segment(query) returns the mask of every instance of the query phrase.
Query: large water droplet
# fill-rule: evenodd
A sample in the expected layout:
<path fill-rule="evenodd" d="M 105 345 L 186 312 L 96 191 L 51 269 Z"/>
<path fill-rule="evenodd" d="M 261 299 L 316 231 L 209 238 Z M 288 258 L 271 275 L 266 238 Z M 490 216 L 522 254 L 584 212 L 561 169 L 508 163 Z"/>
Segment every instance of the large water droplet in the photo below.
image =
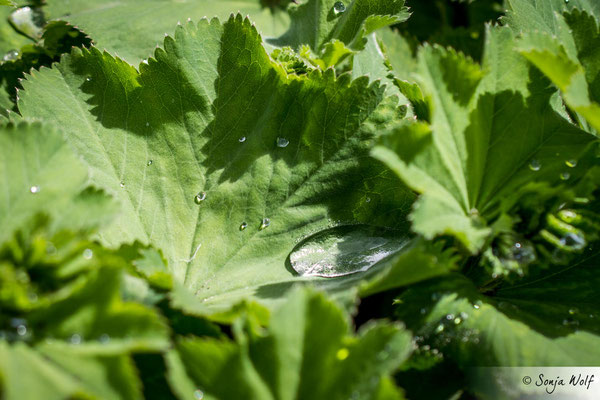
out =
<path fill-rule="evenodd" d="M 340 1 L 336 1 L 333 6 L 333 10 L 336 15 L 339 14 L 340 14 L 346 11 L 346 7 L 344 3 Z"/>
<path fill-rule="evenodd" d="M 268 218 L 263 218 L 261 222 L 260 230 L 266 229 L 266 228 L 270 226 L 270 219 Z"/>
<path fill-rule="evenodd" d="M 573 159 L 569 159 L 571 160 L 567 160 L 565 163 L 568 167 L 573 168 L 577 166 L 577 160 Z"/>
<path fill-rule="evenodd" d="M 536 159 L 532 159 L 529 164 L 529 168 L 533 171 L 539 171 L 541 168 L 541 163 Z"/>
<path fill-rule="evenodd" d="M 199 192 L 194 198 L 194 202 L 197 204 L 201 204 L 206 198 L 206 192 Z"/>
<path fill-rule="evenodd" d="M 276 142 L 278 147 L 283 148 L 287 147 L 289 145 L 289 141 L 287 139 L 280 137 L 278 137 Z"/>
<path fill-rule="evenodd" d="M 38 186 L 32 186 L 30 187 L 30 191 L 32 194 L 36 194 L 39 193 L 40 189 L 40 187 Z"/>
<path fill-rule="evenodd" d="M 204 394 L 203 391 L 199 390 L 195 390 L 194 393 L 194 399 L 198 400 L 202 400 L 204 398 Z"/>
<path fill-rule="evenodd" d="M 8 51 L 3 57 L 3 61 L 9 61 L 16 60 L 20 54 L 19 51 L 13 49 L 13 50 Z"/>
<path fill-rule="evenodd" d="M 407 244 L 408 239 L 398 237 L 389 231 L 364 225 L 355 225 L 330 228 L 309 237 L 296 246 L 289 256 L 291 266 L 301 276 L 337 277 L 367 270 L 383 259 L 396 252 Z"/>

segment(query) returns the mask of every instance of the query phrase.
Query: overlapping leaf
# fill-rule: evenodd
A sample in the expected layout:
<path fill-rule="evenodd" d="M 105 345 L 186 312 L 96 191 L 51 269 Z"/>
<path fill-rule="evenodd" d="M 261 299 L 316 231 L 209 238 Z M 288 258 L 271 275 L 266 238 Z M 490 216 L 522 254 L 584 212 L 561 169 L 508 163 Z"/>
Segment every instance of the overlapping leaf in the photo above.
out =
<path fill-rule="evenodd" d="M 263 7 L 260 0 L 222 0 L 218 1 L 206 0 L 148 0 L 142 4 L 134 0 L 123 0 L 115 2 L 110 0 L 94 1 L 74 1 L 56 0 L 49 3 L 44 9 L 50 19 L 60 19 L 78 27 L 93 39 L 96 46 L 118 55 L 128 62 L 135 64 L 148 57 L 156 45 L 160 43 L 165 33 L 172 33 L 174 27 L 179 21 L 183 22 L 189 18 L 196 20 L 215 17 L 226 19 L 232 13 L 239 12 L 245 15 L 249 15 L 261 33 L 266 36 L 277 36 L 284 32 L 288 24 L 288 16 L 284 12 Z"/>
<path fill-rule="evenodd" d="M 457 275 L 429 284 L 418 284 L 400 297 L 399 315 L 409 326 L 415 328 L 420 348 L 416 354 L 427 357 L 440 352 L 469 373 L 473 367 L 573 366 L 596 366 L 599 360 L 600 326 L 598 322 L 598 297 L 595 289 L 598 284 L 598 252 L 596 248 L 583 255 L 569 267 L 559 269 L 553 273 L 538 275 L 513 285 L 507 284 L 492 292 L 483 293 L 462 276 Z M 481 369 L 473 371 L 481 375 L 474 381 L 484 398 L 494 399 L 500 397 L 498 393 L 516 388 L 506 388 L 486 374 L 494 370 Z M 516 398 L 514 394 L 505 398 Z"/>
<path fill-rule="evenodd" d="M 351 48 L 362 49 L 365 44 L 365 36 L 383 27 L 405 21 L 409 15 L 408 10 L 404 5 L 404 0 L 356 0 L 347 4 L 343 2 L 331 0 L 322 1 L 310 0 L 304 3 L 290 6 L 289 11 L 291 19 L 290 29 L 278 39 L 271 41 L 280 46 L 290 46 L 296 49 L 302 45 L 308 45 L 319 55 L 329 41 L 336 39 Z"/>
<path fill-rule="evenodd" d="M 0 206 L 0 220 L 3 230 L 0 240 L 0 363 L 1 396 L 6 399 L 37 398 L 41 393 L 47 398 L 85 397 L 134 399 L 139 397 L 139 383 L 129 357 L 130 351 L 158 351 L 167 345 L 167 330 L 155 311 L 135 302 L 124 302 L 121 298 L 122 283 L 126 265 L 120 257 L 99 247 L 88 239 L 89 233 L 111 219 L 115 213 L 115 202 L 97 190 L 86 189 L 87 169 L 58 133 L 39 124 L 0 127 L 0 179 L 4 192 Z"/>
<path fill-rule="evenodd" d="M 426 47 L 420 52 L 418 75 L 424 95 L 421 101 L 427 108 L 418 117 L 427 121 L 401 125 L 395 128 L 395 132 L 382 138 L 381 143 L 373 152 L 375 157 L 385 162 L 413 188 L 424 194 L 415 206 L 412 216 L 414 229 L 427 238 L 449 233 L 460 239 L 465 247 L 474 253 L 482 247 L 491 233 L 489 224 L 499 213 L 499 204 L 506 197 L 514 196 L 516 190 L 530 181 L 538 179 L 555 184 L 561 181 L 561 176 L 576 179 L 585 172 L 586 166 L 567 171 L 566 161 L 580 159 L 595 138 L 576 128 L 553 111 L 549 101 L 552 91 L 547 89 L 545 81 L 514 50 L 514 36 L 508 28 L 491 28 L 488 33 L 483 69 L 462 55 L 436 47 Z M 584 164 L 589 165 L 595 161 L 590 159 Z"/>
<path fill-rule="evenodd" d="M 216 399 L 244 398 L 263 399 L 346 399 L 351 397 L 370 399 L 398 398 L 399 394 L 387 381 L 380 380 L 394 370 L 411 353 L 411 336 L 399 326 L 387 324 L 372 324 L 362 329 L 357 336 L 350 334 L 347 320 L 340 310 L 320 294 L 306 290 L 298 290 L 292 294 L 283 306 L 276 310 L 266 331 L 257 335 L 242 330 L 239 323 L 235 341 L 191 338 L 178 341 L 175 351 L 169 357 L 171 372 L 171 383 L 181 399 L 189 398 L 196 391 Z"/>

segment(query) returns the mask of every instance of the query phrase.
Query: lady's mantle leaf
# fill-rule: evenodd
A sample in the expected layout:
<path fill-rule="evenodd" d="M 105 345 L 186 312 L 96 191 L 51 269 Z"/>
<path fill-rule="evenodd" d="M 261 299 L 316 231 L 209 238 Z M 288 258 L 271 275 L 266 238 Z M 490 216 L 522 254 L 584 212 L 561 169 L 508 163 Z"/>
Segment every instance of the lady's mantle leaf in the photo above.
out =
<path fill-rule="evenodd" d="M 374 156 L 388 164 L 412 188 L 424 194 L 415 206 L 412 216 L 414 229 L 427 238 L 444 234 L 454 234 L 472 253 L 481 249 L 491 232 L 489 224 L 498 214 L 500 200 L 515 195 L 515 190 L 531 180 L 539 179 L 554 185 L 566 178 L 576 179 L 585 172 L 586 167 L 570 168 L 566 163 L 570 160 L 578 160 L 595 138 L 576 128 L 553 111 L 549 103 L 551 93 L 546 82 L 513 50 L 515 41 L 509 28 L 490 28 L 488 34 L 483 69 L 462 55 L 436 47 L 427 46 L 420 51 L 418 74 L 429 110 L 421 115 L 427 121 L 396 126 L 392 133 L 381 138 L 380 143 L 373 151 Z"/>
<path fill-rule="evenodd" d="M 333 70 L 313 72 L 304 76 L 290 76 L 269 58 L 254 27 L 238 15 L 222 25 L 216 20 L 178 26 L 175 38 L 165 38 L 165 50 L 158 49 L 148 64 L 141 63 L 141 74 L 122 61 L 94 49 L 75 52 L 50 70 L 44 69 L 23 82 L 26 91 L 21 96 L 20 109 L 25 117 L 35 116 L 64 127 L 67 139 L 90 167 L 94 184 L 114 194 L 123 204 L 123 213 L 112 227 L 101 232 L 104 242 L 116 245 L 137 239 L 161 249 L 176 279 L 204 299 L 230 293 L 225 305 L 251 293 L 267 298 L 299 280 L 285 262 L 298 241 L 334 225 L 363 223 L 403 230 L 406 210 L 413 197 L 384 166 L 367 156 L 376 124 L 363 124 L 381 100 L 384 89 L 364 78 L 351 82 L 348 74 L 336 78 Z"/>
<path fill-rule="evenodd" d="M 186 387 L 194 388 L 218 399 L 249 398 L 264 399 L 341 399 L 356 398 L 375 399 L 389 391 L 379 387 L 381 378 L 394 371 L 409 355 L 412 347 L 410 335 L 401 327 L 396 325 L 372 324 L 362 329 L 357 336 L 350 335 L 346 317 L 335 305 L 316 292 L 305 290 L 298 290 L 274 313 L 269 326 L 263 334 L 256 335 L 241 329 L 241 319 L 237 325 L 235 342 L 212 339 L 189 338 L 180 340 L 174 353 L 169 356 L 172 384 L 182 400 L 188 398 L 193 394 L 179 389 Z"/>

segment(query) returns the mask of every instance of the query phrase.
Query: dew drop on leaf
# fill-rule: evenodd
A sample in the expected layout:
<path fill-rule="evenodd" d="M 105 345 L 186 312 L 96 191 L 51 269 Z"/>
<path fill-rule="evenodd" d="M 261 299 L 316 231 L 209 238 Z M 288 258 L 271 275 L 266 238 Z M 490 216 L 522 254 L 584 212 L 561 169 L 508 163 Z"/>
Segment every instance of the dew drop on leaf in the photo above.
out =
<path fill-rule="evenodd" d="M 541 164 L 538 160 L 534 159 L 529 163 L 529 168 L 533 171 L 539 171 L 541 168 Z"/>
<path fill-rule="evenodd" d="M 346 7 L 344 3 L 340 1 L 336 1 L 333 6 L 333 10 L 336 15 L 339 14 L 340 14 L 346 11 Z"/>
<path fill-rule="evenodd" d="M 194 198 L 194 202 L 197 204 L 201 204 L 206 198 L 206 192 L 199 192 Z"/>
<path fill-rule="evenodd" d="M 146 122 L 145 126 L 148 127 L 150 126 L 150 123 L 148 122 Z"/>
<path fill-rule="evenodd" d="M 242 143 L 246 141 L 246 137 L 244 135 L 243 137 L 241 137 L 237 140 L 241 143 Z"/>
<path fill-rule="evenodd" d="M 123 181 L 120 182 L 120 187 L 123 188 L 125 187 L 125 182 Z"/>
<path fill-rule="evenodd" d="M 569 179 L 570 179 L 570 173 L 566 172 L 564 172 L 560 174 L 560 178 L 561 180 L 565 180 L 565 181 Z"/>
<path fill-rule="evenodd" d="M 286 147 L 289 145 L 289 141 L 287 139 L 280 137 L 278 137 L 277 140 L 277 146 L 281 148 L 285 148 Z"/>
<path fill-rule="evenodd" d="M 30 191 L 32 194 L 36 194 L 39 193 L 40 189 L 40 187 L 38 186 L 32 186 L 30 187 Z"/>
<path fill-rule="evenodd" d="M 27 333 L 27 329 L 26 325 L 22 324 L 20 324 L 19 326 L 18 324 L 16 331 L 17 329 L 17 334 L 20 336 L 25 336 Z"/>
<path fill-rule="evenodd" d="M 83 251 L 83 257 L 88 260 L 90 260 L 93 256 L 93 252 L 92 250 L 88 248 Z"/>
<path fill-rule="evenodd" d="M 569 161 L 568 159 L 565 163 L 568 167 L 573 168 L 577 166 L 577 160 L 571 159 Z"/>
<path fill-rule="evenodd" d="M 107 334 L 102 334 L 99 338 L 99 342 L 102 344 L 106 344 L 110 342 L 110 336 Z"/>
<path fill-rule="evenodd" d="M 204 394 L 203 391 L 199 390 L 195 390 L 194 393 L 194 399 L 198 400 L 202 400 L 204 398 Z"/>
<path fill-rule="evenodd" d="M 148 160 L 147 165 L 147 166 L 151 166 L 153 164 L 153 160 Z"/>
<path fill-rule="evenodd" d="M 240 225 L 239 229 L 240 231 L 244 231 L 247 227 L 247 223 L 245 222 L 244 222 Z"/>
<path fill-rule="evenodd" d="M 366 197 L 365 201 L 367 202 L 365 203 L 370 203 L 371 202 L 371 198 L 370 197 Z"/>
<path fill-rule="evenodd" d="M 13 49 L 13 50 L 8 51 L 3 57 L 3 61 L 9 61 L 16 60 L 20 54 L 19 51 Z"/>
<path fill-rule="evenodd" d="M 561 241 L 560 242 L 563 246 L 567 246 L 575 250 L 582 250 L 587 244 L 585 238 L 580 235 L 573 233 L 569 233 L 559 240 Z"/>
<path fill-rule="evenodd" d="M 290 254 L 289 259 L 292 268 L 301 276 L 339 277 L 367 270 L 380 261 L 397 252 L 407 244 L 408 238 L 399 238 L 385 230 L 364 225 L 355 225 L 330 228 L 306 238 L 295 247 Z"/>
<path fill-rule="evenodd" d="M 87 82 L 91 82 L 92 80 L 92 78 L 91 77 L 87 77 L 86 80 Z"/>
<path fill-rule="evenodd" d="M 263 218 L 261 223 L 260 230 L 263 230 L 270 226 L 270 219 L 268 218 Z"/>
<path fill-rule="evenodd" d="M 72 335 L 71 336 L 69 339 L 69 343 L 73 344 L 74 345 L 78 345 L 81 343 L 82 339 L 81 335 L 80 335 L 76 333 Z"/>

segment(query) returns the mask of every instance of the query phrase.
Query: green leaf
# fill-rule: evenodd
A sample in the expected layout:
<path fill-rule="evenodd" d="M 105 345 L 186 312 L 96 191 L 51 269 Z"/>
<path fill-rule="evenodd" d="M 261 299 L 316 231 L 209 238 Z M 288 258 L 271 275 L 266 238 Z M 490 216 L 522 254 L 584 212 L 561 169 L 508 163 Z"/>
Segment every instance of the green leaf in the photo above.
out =
<path fill-rule="evenodd" d="M 492 233 L 490 226 L 500 211 L 499 204 L 503 198 L 514 196 L 515 190 L 531 180 L 542 180 L 554 185 L 561 182 L 561 174 L 567 171 L 566 161 L 579 159 L 594 141 L 594 137 L 576 128 L 554 112 L 549 102 L 552 92 L 546 88 L 546 83 L 513 50 L 515 43 L 514 36 L 508 28 L 489 28 L 483 69 L 462 55 L 436 47 L 425 46 L 419 53 L 419 72 L 421 87 L 430 110 L 426 113 L 431 123 L 403 124 L 390 128 L 391 132 L 383 136 L 372 154 L 387 164 L 411 187 L 422 194 L 411 215 L 414 230 L 429 239 L 439 235 L 449 234 L 458 238 L 467 249 L 474 253 L 482 248 Z M 584 169 L 569 171 L 569 177 L 576 179 L 584 173 Z"/>
<path fill-rule="evenodd" d="M 365 37 L 380 28 L 405 21 L 409 16 L 408 10 L 404 5 L 404 0 L 356 0 L 348 4 L 333 0 L 310 0 L 301 4 L 291 5 L 288 9 L 291 19 L 291 24 L 289 30 L 279 38 L 270 42 L 279 46 L 290 46 L 296 49 L 305 44 L 309 45 L 313 51 L 320 53 L 328 42 L 335 39 L 340 41 L 350 48 L 356 50 L 362 49 L 365 44 Z"/>
<path fill-rule="evenodd" d="M 117 210 L 111 199 L 94 190 L 84 190 L 87 183 L 88 176 L 86 167 L 62 138 L 60 133 L 54 129 L 37 123 L 29 125 L 22 123 L 0 128 L 0 147 L 3 151 L 0 155 L 0 182 L 5 194 L 0 205 L 0 223 L 3 228 L 0 234 L 0 244 L 4 242 L 37 213 L 43 212 L 52 216 L 53 231 L 64 229 L 94 229 L 111 220 Z M 64 213 L 68 208 L 70 213 Z"/>
<path fill-rule="evenodd" d="M 0 0 L 0 6 L 4 5 L 9 6 L 14 6 L 14 3 L 10 0 Z"/>
<path fill-rule="evenodd" d="M 53 0 L 44 9 L 50 19 L 59 19 L 79 28 L 93 39 L 96 46 L 113 54 L 117 54 L 129 63 L 136 64 L 149 57 L 157 44 L 161 42 L 165 33 L 173 33 L 173 28 L 179 21 L 183 22 L 190 18 L 194 20 L 215 16 L 225 20 L 231 13 L 238 12 L 251 18 L 257 25 L 259 31 L 267 37 L 277 36 L 284 32 L 288 25 L 287 13 L 262 7 L 260 0 L 183 0 L 148 0 L 141 4 L 135 0 L 125 0 L 117 2 L 109 0 L 88 0 L 73 2 L 66 0 Z"/>
<path fill-rule="evenodd" d="M 188 398 L 192 387 L 218 399 L 238 398 L 283 399 L 346 399 L 352 396 L 368 399 L 384 398 L 379 387 L 380 379 L 392 372 L 411 352 L 411 336 L 400 327 L 392 324 L 372 324 L 362 328 L 356 336 L 350 335 L 346 316 L 332 303 L 316 292 L 305 290 L 296 290 L 282 307 L 275 311 L 266 332 L 256 336 L 237 330 L 235 342 L 210 339 L 189 338 L 180 340 L 176 348 L 178 355 L 171 355 L 172 384 L 182 380 L 188 381 L 186 392 L 178 391 L 180 398 Z M 172 389 L 177 390 L 180 386 L 176 384 Z"/>
<path fill-rule="evenodd" d="M 141 394 L 140 388 L 137 383 L 136 372 L 130 361 L 125 356 L 103 356 L 83 354 L 70 346 L 54 342 L 44 343 L 33 349 L 20 343 L 9 347 L 6 342 L 0 340 L 0 377 L 2 377 L 2 389 L 3 399 L 12 400 L 27 398 L 43 398 L 55 400 L 61 400 L 67 398 L 79 399 L 100 398 L 139 399 Z"/>
<path fill-rule="evenodd" d="M 506 284 L 491 292 L 482 292 L 462 275 L 449 276 L 431 283 L 422 283 L 406 291 L 399 299 L 398 315 L 415 333 L 419 347 L 415 354 L 423 355 L 441 352 L 444 358 L 454 361 L 465 372 L 470 373 L 473 367 L 582 366 L 596 366 L 600 357 L 600 325 L 598 321 L 598 311 L 599 301 L 596 290 L 599 283 L 598 265 L 599 255 L 597 247 L 583 255 L 572 265 L 536 275 L 514 284 Z M 501 382 L 480 379 L 475 381 L 480 390 L 499 393 Z M 484 375 L 489 372 L 484 369 L 474 370 Z M 490 383 L 491 387 L 480 387 L 482 382 Z M 481 398 L 500 398 L 488 395 Z"/>
<path fill-rule="evenodd" d="M 179 26 L 174 39 L 165 38 L 165 50 L 158 49 L 148 64 L 141 63 L 141 73 L 123 62 L 95 49 L 76 51 L 53 68 L 31 73 L 18 106 L 25 117 L 37 117 L 65 128 L 67 140 L 90 167 L 92 183 L 115 195 L 124 206 L 117 222 L 100 233 L 104 243 L 116 245 L 137 240 L 161 249 L 175 278 L 203 300 L 226 307 L 251 294 L 268 299 L 299 281 L 316 278 L 298 278 L 285 261 L 299 241 L 332 226 L 361 224 L 394 228 L 400 237 L 405 237 L 405 213 L 414 196 L 380 163 L 367 157 L 373 139 L 378 133 L 378 127 L 394 115 L 381 117 L 373 111 L 382 99 L 383 88 L 362 78 L 351 82 L 348 74 L 335 77 L 333 70 L 311 72 L 306 76 L 287 76 L 282 67 L 270 60 L 261 44 L 260 37 L 249 21 L 237 16 L 222 25 L 216 20 Z M 348 280 L 338 278 L 331 286 L 341 286 Z M 363 122 L 371 115 L 376 120 Z"/>
<path fill-rule="evenodd" d="M 569 14 L 565 14 L 564 18 L 571 31 L 577 52 L 577 58 L 571 58 L 558 40 L 545 34 L 539 33 L 526 34 L 519 44 L 519 49 L 524 56 L 538 68 L 561 90 L 563 98 L 568 106 L 586 119 L 596 132 L 600 132 L 600 81 L 598 72 L 600 71 L 600 58 L 595 50 L 600 43 L 600 32 L 596 18 L 576 10 Z"/>

